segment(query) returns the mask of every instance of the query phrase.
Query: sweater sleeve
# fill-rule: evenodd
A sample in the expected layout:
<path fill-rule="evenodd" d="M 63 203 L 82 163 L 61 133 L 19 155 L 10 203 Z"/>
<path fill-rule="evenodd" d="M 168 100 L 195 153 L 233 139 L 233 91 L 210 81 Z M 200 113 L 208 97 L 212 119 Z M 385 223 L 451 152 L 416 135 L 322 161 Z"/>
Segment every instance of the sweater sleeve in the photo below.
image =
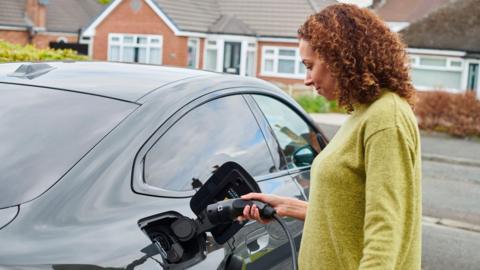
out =
<path fill-rule="evenodd" d="M 414 183 L 415 179 L 416 153 L 409 139 L 395 126 L 378 131 L 367 138 L 364 144 L 366 183 L 364 233 L 363 251 L 359 269 L 397 269 L 404 259 L 400 254 L 406 254 L 412 241 L 413 227 L 419 217 L 416 208 L 419 199 L 419 185 Z"/>

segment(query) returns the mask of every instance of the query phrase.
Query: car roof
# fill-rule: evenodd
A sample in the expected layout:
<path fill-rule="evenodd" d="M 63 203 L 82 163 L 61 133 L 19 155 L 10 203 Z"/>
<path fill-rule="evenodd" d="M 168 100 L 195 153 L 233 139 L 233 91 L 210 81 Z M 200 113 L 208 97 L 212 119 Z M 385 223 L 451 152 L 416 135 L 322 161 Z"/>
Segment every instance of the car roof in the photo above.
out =
<path fill-rule="evenodd" d="M 53 88 L 107 97 L 131 102 L 135 102 L 156 89 L 171 83 L 194 77 L 217 77 L 221 75 L 211 72 L 182 68 L 136 64 L 91 61 L 83 62 L 70 61 L 63 62 L 21 63 L 22 62 L 0 64 L 0 83 L 8 83 Z M 23 65 L 23 70 L 32 66 L 38 67 L 34 76 L 19 76 L 17 70 Z"/>

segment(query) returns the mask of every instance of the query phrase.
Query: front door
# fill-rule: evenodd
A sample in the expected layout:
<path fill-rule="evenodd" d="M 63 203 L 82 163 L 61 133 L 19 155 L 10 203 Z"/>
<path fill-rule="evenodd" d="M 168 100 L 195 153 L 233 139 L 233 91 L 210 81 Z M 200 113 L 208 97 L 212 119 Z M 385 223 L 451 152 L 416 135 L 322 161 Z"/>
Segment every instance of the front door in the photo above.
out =
<path fill-rule="evenodd" d="M 225 42 L 224 49 L 224 55 L 223 72 L 232 74 L 236 74 L 238 75 L 240 74 L 240 70 L 241 48 L 241 42 Z"/>
<path fill-rule="evenodd" d="M 478 80 L 479 68 L 479 64 L 477 63 L 470 63 L 469 66 L 468 73 L 467 86 L 467 90 L 476 91 L 476 90 L 478 86 Z"/>

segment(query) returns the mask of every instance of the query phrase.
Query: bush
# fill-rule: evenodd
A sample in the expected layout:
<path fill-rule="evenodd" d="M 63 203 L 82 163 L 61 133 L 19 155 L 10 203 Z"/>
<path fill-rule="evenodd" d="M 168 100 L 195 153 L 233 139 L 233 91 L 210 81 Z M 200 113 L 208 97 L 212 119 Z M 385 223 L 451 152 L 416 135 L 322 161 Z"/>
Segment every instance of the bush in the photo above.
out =
<path fill-rule="evenodd" d="M 301 105 L 303 109 L 309 113 L 324 113 L 331 112 L 346 113 L 343 109 L 339 107 L 336 101 L 329 101 L 325 98 L 322 96 L 301 95 L 294 98 Z"/>
<path fill-rule="evenodd" d="M 78 55 L 76 51 L 68 49 L 59 50 L 51 49 L 39 49 L 31 45 L 22 46 L 20 45 L 12 44 L 6 41 L 0 40 L 0 62 L 32 61 L 60 60 L 85 60 L 89 59 L 86 56 Z"/>
<path fill-rule="evenodd" d="M 431 92 L 422 92 L 418 93 L 418 100 L 415 106 L 415 110 L 419 123 L 420 128 L 427 130 L 446 132 L 452 135 L 461 137 L 472 136 L 480 136 L 480 101 L 477 100 L 474 92 L 468 92 L 460 94 L 455 94 L 439 91 L 433 91 Z"/>

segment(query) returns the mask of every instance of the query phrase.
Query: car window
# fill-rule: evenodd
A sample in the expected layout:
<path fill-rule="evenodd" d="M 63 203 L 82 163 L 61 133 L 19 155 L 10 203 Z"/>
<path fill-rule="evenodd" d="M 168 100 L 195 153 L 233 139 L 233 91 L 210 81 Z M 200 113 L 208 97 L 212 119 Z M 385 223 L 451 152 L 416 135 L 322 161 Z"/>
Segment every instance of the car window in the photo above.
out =
<path fill-rule="evenodd" d="M 194 109 L 184 116 L 169 129 L 154 145 L 147 154 L 145 160 L 145 180 L 147 184 L 169 190 L 178 191 L 186 191 L 198 188 L 208 179 L 217 167 L 228 161 L 233 161 L 238 163 L 248 171 L 254 177 L 268 174 L 276 170 L 263 135 L 257 123 L 243 97 L 236 95 L 213 100 Z"/>
<path fill-rule="evenodd" d="M 91 95 L 51 89 L 10 84 L 0 84 L 0 208 L 19 204 L 30 200 L 42 194 L 56 182 L 97 143 L 124 118 L 139 105 Z"/>
<path fill-rule="evenodd" d="M 252 95 L 253 97 L 264 114 L 271 127 L 283 153 L 286 159 L 286 167 L 280 169 L 289 169 L 308 166 L 311 165 L 314 156 L 318 153 L 320 148 L 316 137 L 316 133 L 305 120 L 304 120 L 293 110 L 283 103 L 271 97 L 260 95 Z M 300 158 L 302 157 L 311 157 L 309 158 Z"/>

